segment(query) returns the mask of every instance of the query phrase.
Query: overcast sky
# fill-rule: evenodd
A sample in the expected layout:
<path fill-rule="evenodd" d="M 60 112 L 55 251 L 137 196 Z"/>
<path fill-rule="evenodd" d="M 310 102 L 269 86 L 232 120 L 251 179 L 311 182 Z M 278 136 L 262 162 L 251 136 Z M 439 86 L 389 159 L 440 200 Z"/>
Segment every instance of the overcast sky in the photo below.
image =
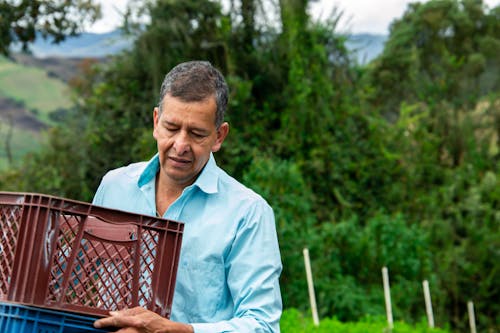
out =
<path fill-rule="evenodd" d="M 340 29 L 355 33 L 365 32 L 381 34 L 387 34 L 389 25 L 393 19 L 401 17 L 408 3 L 416 1 L 410 0 L 318 0 L 311 8 L 312 16 L 316 18 L 331 12 L 332 8 L 335 6 L 343 11 L 343 19 L 340 23 Z M 115 29 L 120 24 L 120 13 L 125 7 L 127 0 L 98 0 L 102 6 L 103 18 L 90 27 L 88 31 L 97 32 L 107 32 Z M 483 0 L 490 9 L 500 4 L 500 0 Z"/>

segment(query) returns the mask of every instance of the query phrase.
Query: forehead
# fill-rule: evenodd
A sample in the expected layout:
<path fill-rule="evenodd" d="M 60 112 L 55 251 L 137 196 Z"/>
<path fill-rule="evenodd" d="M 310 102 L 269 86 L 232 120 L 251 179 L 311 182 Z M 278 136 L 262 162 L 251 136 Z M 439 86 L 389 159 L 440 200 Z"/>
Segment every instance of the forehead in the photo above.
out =
<path fill-rule="evenodd" d="M 210 96 L 200 101 L 184 101 L 178 97 L 174 97 L 170 95 L 166 95 L 162 102 L 162 111 L 161 118 L 166 121 L 177 122 L 203 123 L 208 122 L 215 124 L 216 106 L 215 96 Z"/>

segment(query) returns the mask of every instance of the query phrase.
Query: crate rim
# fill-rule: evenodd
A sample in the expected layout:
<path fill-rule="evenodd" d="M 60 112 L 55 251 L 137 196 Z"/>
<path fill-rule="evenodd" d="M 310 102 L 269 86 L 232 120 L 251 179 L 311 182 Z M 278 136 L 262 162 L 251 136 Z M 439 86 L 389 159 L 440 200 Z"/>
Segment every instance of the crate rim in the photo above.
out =
<path fill-rule="evenodd" d="M 47 311 L 60 313 L 84 317 L 95 318 L 96 320 L 102 318 L 109 316 L 104 314 L 98 313 L 90 313 L 82 311 L 65 309 L 66 308 L 52 308 L 49 306 L 40 305 L 28 304 L 22 302 L 6 300 L 0 300 L 0 306 L 13 306 L 21 308 L 34 309 L 38 309 Z"/>
<path fill-rule="evenodd" d="M 57 200 L 66 202 L 78 205 L 88 206 L 89 210 L 92 207 L 96 207 L 99 209 L 103 209 L 111 211 L 115 211 L 124 214 L 130 214 L 136 216 L 141 217 L 141 219 L 152 219 L 156 220 L 160 222 L 166 222 L 169 230 L 177 232 L 183 234 L 185 222 L 165 218 L 156 216 L 138 213 L 133 212 L 120 209 L 111 208 L 79 200 L 65 198 L 53 195 L 40 193 L 36 192 L 0 191 L 0 204 L 7 204 L 2 200 L 4 196 L 18 196 L 23 198 L 23 199 L 27 196 L 36 196 L 45 198 L 51 200 Z M 122 222 L 110 221 L 106 221 L 106 222 L 119 225 Z M 137 224 L 141 224 L 133 221 L 127 223 Z M 24 200 L 21 202 L 16 203 L 18 204 L 25 204 Z M 34 206 L 38 204 L 32 203 L 26 203 Z M 172 222 L 176 226 L 169 227 Z M 162 227 L 156 226 L 148 226 L 154 228 Z M 75 214 L 76 215 L 85 215 L 83 214 Z"/>

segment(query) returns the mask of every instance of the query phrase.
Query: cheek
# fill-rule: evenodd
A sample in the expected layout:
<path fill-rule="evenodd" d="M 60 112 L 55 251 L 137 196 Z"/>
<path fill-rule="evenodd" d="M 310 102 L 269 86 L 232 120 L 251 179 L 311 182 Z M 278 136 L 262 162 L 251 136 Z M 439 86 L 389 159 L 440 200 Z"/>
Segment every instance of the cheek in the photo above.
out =
<path fill-rule="evenodd" d="M 171 146 L 172 145 L 171 140 L 165 137 L 155 137 L 155 138 L 157 142 L 157 147 L 159 151 L 160 152 L 168 150 Z"/>
<path fill-rule="evenodd" d="M 200 144 L 196 145 L 191 145 L 191 149 L 192 153 L 196 158 L 196 159 L 201 160 L 201 163 L 203 163 L 203 161 L 208 154 L 209 156 L 210 151 L 210 147 L 206 144 L 198 145 Z"/>

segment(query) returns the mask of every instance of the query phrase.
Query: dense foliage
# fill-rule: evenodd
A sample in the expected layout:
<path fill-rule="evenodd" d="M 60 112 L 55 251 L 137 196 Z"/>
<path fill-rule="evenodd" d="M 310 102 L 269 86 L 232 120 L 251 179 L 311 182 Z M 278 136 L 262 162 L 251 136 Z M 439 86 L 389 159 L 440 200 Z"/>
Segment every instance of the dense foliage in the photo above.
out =
<path fill-rule="evenodd" d="M 429 279 L 437 325 L 463 331 L 467 326 L 466 301 L 474 300 L 479 331 L 498 330 L 500 306 L 500 165 L 499 161 L 500 115 L 499 95 L 500 7 L 489 9 L 479 0 L 436 0 L 409 6 L 402 18 L 393 23 L 383 55 L 364 67 L 356 64 L 344 45 L 345 37 L 335 32 L 339 16 L 335 10 L 326 22 L 314 22 L 307 16 L 307 0 L 282 0 L 274 11 L 261 7 L 263 1 L 243 0 L 226 15 L 215 1 L 159 1 L 147 3 L 142 11 L 151 17 L 151 22 L 137 31 L 135 47 L 101 66 L 88 65 L 73 85 L 79 96 L 77 111 L 63 127 L 52 130 L 48 147 L 31 157 L 19 168 L 0 175 L 0 188 L 49 193 L 89 201 L 105 171 L 132 161 L 149 158 L 156 148 L 151 135 L 152 115 L 163 76 L 175 63 L 193 58 L 210 60 L 226 74 L 231 90 L 229 114 L 231 132 L 216 160 L 223 168 L 263 195 L 275 209 L 284 266 L 282 285 L 284 306 L 307 310 L 308 300 L 301 248 L 310 248 L 320 315 L 351 321 L 384 314 L 380 268 L 389 267 L 395 318 L 412 323 L 425 316 L 420 281 Z M 266 25 L 265 15 L 281 18 L 279 24 Z"/>

